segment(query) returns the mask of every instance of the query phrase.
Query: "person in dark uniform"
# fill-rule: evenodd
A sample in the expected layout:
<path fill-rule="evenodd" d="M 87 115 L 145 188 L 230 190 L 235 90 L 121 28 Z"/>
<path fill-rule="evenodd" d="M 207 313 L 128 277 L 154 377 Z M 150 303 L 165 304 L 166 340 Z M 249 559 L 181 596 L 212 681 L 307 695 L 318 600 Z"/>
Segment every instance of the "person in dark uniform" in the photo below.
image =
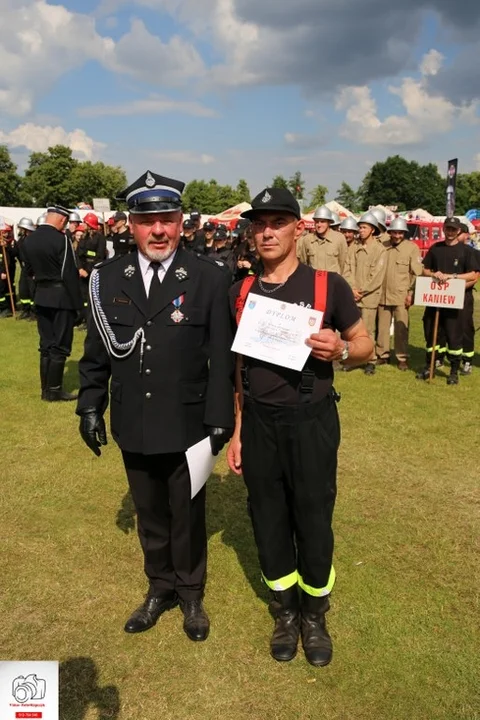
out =
<path fill-rule="evenodd" d="M 204 252 L 205 242 L 205 235 L 204 230 L 200 228 L 201 222 L 201 214 L 199 210 L 193 209 L 190 213 L 190 219 L 194 224 L 195 228 L 195 232 L 196 252 Z"/>
<path fill-rule="evenodd" d="M 467 376 L 472 374 L 473 370 L 474 347 L 475 341 L 474 304 L 474 290 L 480 269 L 480 253 L 473 248 L 477 262 L 477 272 L 476 279 L 466 284 L 466 290 L 464 307 L 461 313 L 463 330 L 462 357 L 462 366 L 459 374 Z M 470 234 L 468 226 L 464 223 L 461 223 L 461 231 L 459 237 L 459 242 L 470 247 Z"/>
<path fill-rule="evenodd" d="M 203 224 L 204 244 L 204 253 L 208 256 L 214 249 L 214 245 L 213 238 L 216 227 L 214 222 L 208 221 Z"/>
<path fill-rule="evenodd" d="M 113 243 L 114 255 L 123 255 L 131 252 L 135 247 L 134 241 L 128 226 L 128 221 L 126 213 L 119 211 L 113 216 L 112 233 L 111 239 Z"/>
<path fill-rule="evenodd" d="M 16 308 L 15 272 L 16 264 L 16 260 L 18 256 L 18 250 L 14 239 L 13 230 L 10 226 L 6 225 L 3 231 L 0 232 L 0 318 L 13 317 L 12 306 Z M 11 283 L 9 287 L 8 277 Z"/>
<path fill-rule="evenodd" d="M 27 273 L 35 282 L 34 302 L 36 307 L 38 330 L 40 338 L 40 372 L 42 399 L 49 401 L 74 400 L 77 396 L 63 391 L 63 375 L 66 358 L 71 354 L 74 325 L 82 304 L 79 276 L 71 243 L 63 232 L 70 212 L 63 207 L 57 205 L 48 208 L 45 223 L 39 226 L 24 242 L 23 248 Z"/>
<path fill-rule="evenodd" d="M 35 287 L 33 279 L 29 277 L 25 265 L 26 261 L 23 247 L 25 240 L 31 233 L 35 231 L 35 226 L 33 222 L 30 218 L 25 217 L 20 219 L 17 225 L 18 230 L 17 249 L 17 255 L 21 269 L 19 281 L 19 301 L 21 309 L 19 319 L 35 320 L 34 303 L 34 297 Z"/>
<path fill-rule="evenodd" d="M 188 218 L 183 221 L 182 226 L 182 232 L 180 242 L 183 249 L 193 252 L 196 252 L 195 229 L 195 223 L 190 219 Z"/>
<path fill-rule="evenodd" d="M 97 456 L 107 440 L 103 417 L 109 401 L 109 379 L 111 432 L 121 451 L 138 519 L 138 529 L 149 587 L 145 602 L 131 615 L 124 628 L 127 633 L 137 633 L 153 627 L 162 613 L 180 603 L 184 616 L 184 629 L 190 640 L 201 641 L 208 637 L 209 621 L 203 606 L 206 566 L 205 487 L 192 499 L 185 450 L 209 436 L 213 454 L 218 453 L 233 431 L 232 334 L 228 299 L 229 275 L 223 264 L 184 250 L 180 245 L 182 222 L 181 199 L 184 183 L 148 171 L 120 195 L 129 205 L 131 227 L 139 252 L 106 261 L 94 270 L 90 284 L 91 310 L 84 352 L 79 366 L 81 382 L 77 410 L 82 438 Z"/>
<path fill-rule="evenodd" d="M 458 241 L 462 225 L 460 220 L 456 217 L 446 218 L 444 225 L 445 241 L 435 243 L 429 250 L 423 261 L 423 275 L 444 282 L 450 279 L 456 278 L 465 280 L 466 284 L 465 303 L 468 308 L 469 296 L 477 279 L 478 263 L 474 249 Z M 459 310 L 441 308 L 439 316 L 439 336 L 445 339 L 447 347 L 447 357 L 450 363 L 450 374 L 447 380 L 447 385 L 457 385 L 463 350 L 463 311 Z M 433 341 L 435 317 L 438 308 L 426 306 L 423 318 L 424 332 L 426 344 L 426 366 L 416 375 L 417 379 L 427 380 L 430 375 L 430 365 L 433 349 Z"/>
<path fill-rule="evenodd" d="M 257 275 L 261 270 L 261 264 L 259 256 L 256 250 L 255 244 L 250 227 L 247 227 L 242 233 L 243 238 L 237 246 L 235 250 L 236 261 L 235 280 L 239 281 L 248 275 Z"/>
<path fill-rule="evenodd" d="M 221 261 L 227 266 L 231 274 L 232 280 L 236 265 L 234 251 L 227 246 L 228 237 L 226 230 L 217 229 L 214 234 L 213 238 L 214 242 L 214 246 L 213 250 L 209 255 L 212 259 Z"/>
<path fill-rule="evenodd" d="M 296 243 L 305 229 L 298 202 L 287 189 L 267 188 L 252 200 L 252 209 L 244 214 L 252 220 L 252 232 L 264 268 L 250 287 L 249 303 L 257 295 L 316 309 L 324 308 L 323 328 L 305 341 L 312 351 L 302 372 L 246 357 L 237 357 L 237 400 L 235 431 L 227 452 L 228 465 L 235 474 L 243 474 L 249 495 L 252 521 L 263 577 L 272 594 L 270 609 L 276 621 L 271 643 L 271 654 L 277 661 L 289 661 L 295 656 L 300 632 L 307 660 L 316 667 L 329 664 L 332 654 L 332 643 L 325 624 L 325 614 L 329 608 L 329 597 L 334 584 L 332 519 L 336 494 L 337 453 L 340 440 L 340 431 L 336 402 L 339 398 L 333 388 L 333 361 L 359 365 L 370 356 L 373 347 L 350 287 L 336 272 L 318 272 L 296 259 Z M 233 286 L 230 293 L 232 314 L 238 319 L 243 281 Z M 322 292 L 317 299 L 317 277 L 322 279 Z"/>
<path fill-rule="evenodd" d="M 82 320 L 82 324 L 81 328 L 86 329 L 88 301 L 88 289 L 91 272 L 95 264 L 104 260 L 107 256 L 106 238 L 100 230 L 100 226 L 98 218 L 96 214 L 90 212 L 85 215 L 84 219 L 84 223 L 87 227 L 85 234 L 78 243 L 77 253 L 80 281 L 83 301 Z"/>

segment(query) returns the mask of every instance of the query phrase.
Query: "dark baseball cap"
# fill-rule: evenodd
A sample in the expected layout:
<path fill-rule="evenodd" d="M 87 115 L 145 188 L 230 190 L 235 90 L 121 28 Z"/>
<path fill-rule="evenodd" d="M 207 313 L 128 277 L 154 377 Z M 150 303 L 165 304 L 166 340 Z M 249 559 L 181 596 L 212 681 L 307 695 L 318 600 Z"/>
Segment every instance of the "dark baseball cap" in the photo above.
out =
<path fill-rule="evenodd" d="M 251 209 L 242 213 L 241 216 L 243 218 L 252 219 L 257 212 L 282 212 L 292 214 L 299 220 L 301 217 L 300 206 L 291 192 L 285 188 L 266 188 L 254 198 L 251 203 Z"/>
<path fill-rule="evenodd" d="M 461 223 L 461 232 L 469 234 L 470 232 L 469 228 L 468 227 L 465 223 Z"/>
<path fill-rule="evenodd" d="M 462 229 L 462 224 L 458 217 L 447 217 L 444 222 L 444 227 L 451 227 L 460 230 Z"/>
<path fill-rule="evenodd" d="M 217 228 L 213 237 L 214 240 L 226 240 L 228 237 L 226 230 L 219 228 Z"/>
<path fill-rule="evenodd" d="M 188 219 L 188 218 L 183 221 L 183 229 L 187 229 L 186 230 L 195 228 L 195 224 L 192 219 Z"/>
<path fill-rule="evenodd" d="M 203 230 L 208 232 L 209 231 L 215 230 L 215 223 L 208 221 L 203 224 Z"/>
<path fill-rule="evenodd" d="M 126 221 L 127 219 L 127 215 L 123 212 L 119 211 L 115 213 L 115 214 L 113 217 L 114 222 L 117 222 L 121 220 Z"/>
<path fill-rule="evenodd" d="M 201 213 L 197 210 L 192 210 L 190 213 L 190 218 L 193 219 L 197 219 L 201 217 Z"/>

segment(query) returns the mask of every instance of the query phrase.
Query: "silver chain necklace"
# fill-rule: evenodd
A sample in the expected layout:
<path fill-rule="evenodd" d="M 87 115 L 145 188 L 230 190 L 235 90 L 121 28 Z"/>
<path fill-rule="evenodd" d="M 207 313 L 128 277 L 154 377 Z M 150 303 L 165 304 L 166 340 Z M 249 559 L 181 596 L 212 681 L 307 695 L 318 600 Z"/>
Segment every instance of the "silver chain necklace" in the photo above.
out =
<path fill-rule="evenodd" d="M 258 276 L 258 283 L 261 290 L 266 294 L 271 294 L 277 291 L 283 287 L 286 283 L 288 281 L 284 281 L 283 283 L 278 284 L 272 289 L 266 289 L 265 286 L 262 281 L 262 276 Z"/>

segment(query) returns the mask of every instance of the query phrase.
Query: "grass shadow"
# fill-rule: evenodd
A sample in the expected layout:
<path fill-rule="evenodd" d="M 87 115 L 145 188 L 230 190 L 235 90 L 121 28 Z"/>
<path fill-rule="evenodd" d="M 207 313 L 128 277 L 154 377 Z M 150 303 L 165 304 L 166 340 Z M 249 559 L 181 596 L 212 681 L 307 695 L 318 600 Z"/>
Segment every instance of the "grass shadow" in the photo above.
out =
<path fill-rule="evenodd" d="M 262 581 L 257 552 L 247 508 L 247 494 L 243 479 L 236 476 L 230 472 L 226 477 L 215 473 L 211 476 L 208 482 L 207 493 L 207 538 L 220 533 L 223 544 L 234 550 L 245 575 L 252 588 L 261 600 L 268 603 L 268 590 Z"/>
<path fill-rule="evenodd" d="M 84 657 L 77 657 L 68 659 L 60 664 L 59 675 L 60 707 L 60 720 L 84 720 L 92 706 L 98 710 L 97 720 L 114 720 L 119 717 L 120 707 L 120 698 L 118 688 L 112 685 L 99 688 L 98 681 L 99 671 L 92 658 Z"/>
<path fill-rule="evenodd" d="M 78 390 L 79 386 L 78 360 L 74 360 L 70 358 L 66 361 L 63 384 L 64 390 L 67 392 L 71 392 L 75 390 Z"/>
<path fill-rule="evenodd" d="M 135 531 L 136 523 L 135 517 L 136 513 L 132 497 L 130 491 L 127 491 L 122 499 L 120 508 L 117 512 L 116 521 L 116 525 L 120 530 L 126 534 Z"/>

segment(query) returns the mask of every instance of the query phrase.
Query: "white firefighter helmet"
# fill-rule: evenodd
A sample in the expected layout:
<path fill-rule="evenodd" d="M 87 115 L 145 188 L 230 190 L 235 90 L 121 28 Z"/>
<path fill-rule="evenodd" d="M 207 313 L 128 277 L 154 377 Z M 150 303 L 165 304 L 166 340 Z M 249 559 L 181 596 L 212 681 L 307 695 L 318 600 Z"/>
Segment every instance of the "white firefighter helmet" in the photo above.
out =
<path fill-rule="evenodd" d="M 35 226 L 33 222 L 30 218 L 26 217 L 22 217 L 18 223 L 17 226 L 19 228 L 30 231 L 34 231 L 35 230 Z"/>
<path fill-rule="evenodd" d="M 408 233 L 408 227 L 407 223 L 405 219 L 401 217 L 396 217 L 398 218 L 393 219 L 388 228 L 388 232 L 394 231 Z"/>
<path fill-rule="evenodd" d="M 386 214 L 384 210 L 380 208 L 373 208 L 370 212 L 375 216 L 378 222 L 379 229 L 385 231 L 387 226 L 386 225 Z"/>
<path fill-rule="evenodd" d="M 332 211 L 325 205 L 323 205 L 316 208 L 313 217 L 314 220 L 324 220 L 328 221 L 333 224 L 334 218 Z"/>
<path fill-rule="evenodd" d="M 340 223 L 339 230 L 344 230 L 358 232 L 358 226 L 357 222 L 353 216 L 351 216 L 346 218 Z"/>

